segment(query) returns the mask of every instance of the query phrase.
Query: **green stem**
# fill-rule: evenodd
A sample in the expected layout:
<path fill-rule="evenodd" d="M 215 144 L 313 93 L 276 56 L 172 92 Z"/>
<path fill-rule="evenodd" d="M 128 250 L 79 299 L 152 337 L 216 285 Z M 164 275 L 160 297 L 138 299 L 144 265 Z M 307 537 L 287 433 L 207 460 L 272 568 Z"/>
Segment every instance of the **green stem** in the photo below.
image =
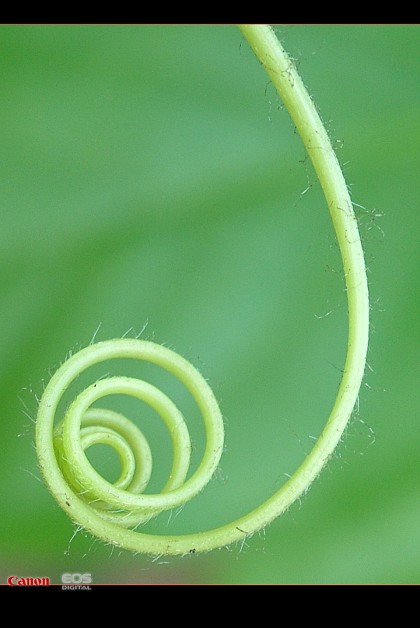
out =
<path fill-rule="evenodd" d="M 68 360 L 51 379 L 40 402 L 36 428 L 36 445 L 40 468 L 49 487 L 58 502 L 74 521 L 90 532 L 106 541 L 133 551 L 151 554 L 183 554 L 214 549 L 242 539 L 265 526 L 284 511 L 307 490 L 327 462 L 341 438 L 356 402 L 364 372 L 368 341 L 369 313 L 368 291 L 363 252 L 352 205 L 342 173 L 328 137 L 314 106 L 294 66 L 269 26 L 242 25 L 241 30 L 272 81 L 289 112 L 311 159 L 325 195 L 342 256 L 348 299 L 349 330 L 346 363 L 334 406 L 323 431 L 310 453 L 292 476 L 270 499 L 248 514 L 221 527 L 204 532 L 177 536 L 148 534 L 129 529 L 166 509 L 177 507 L 198 493 L 209 480 L 219 461 L 223 446 L 223 422 L 216 400 L 203 377 L 183 358 L 166 348 L 140 340 L 116 339 L 87 347 Z M 187 387 L 201 411 L 206 432 L 207 442 L 202 462 L 196 472 L 186 481 L 190 451 L 190 441 L 183 417 L 171 401 L 157 389 L 142 381 L 121 377 L 102 380 L 83 391 L 68 409 L 62 422 L 54 427 L 55 413 L 64 392 L 81 371 L 104 359 L 128 358 L 152 361 L 172 373 Z M 151 474 L 151 454 L 143 435 L 124 417 L 108 410 L 90 409 L 90 404 L 108 394 L 127 394 L 149 403 L 167 425 L 172 437 L 174 460 L 169 480 L 160 495 L 141 494 Z M 100 442 L 114 446 L 120 458 L 122 470 L 119 479 L 112 486 L 99 476 L 88 462 L 84 452 L 91 445 Z"/>

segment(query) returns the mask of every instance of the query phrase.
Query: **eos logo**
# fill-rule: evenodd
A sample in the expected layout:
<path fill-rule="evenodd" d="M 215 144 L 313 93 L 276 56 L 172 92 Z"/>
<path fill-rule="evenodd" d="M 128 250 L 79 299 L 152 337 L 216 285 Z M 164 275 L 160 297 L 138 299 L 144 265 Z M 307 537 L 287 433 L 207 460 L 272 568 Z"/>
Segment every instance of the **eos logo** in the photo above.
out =
<path fill-rule="evenodd" d="M 92 583 L 92 578 L 91 573 L 83 573 L 85 574 L 77 573 L 64 573 L 61 577 L 62 583 L 68 585 L 84 585 Z"/>

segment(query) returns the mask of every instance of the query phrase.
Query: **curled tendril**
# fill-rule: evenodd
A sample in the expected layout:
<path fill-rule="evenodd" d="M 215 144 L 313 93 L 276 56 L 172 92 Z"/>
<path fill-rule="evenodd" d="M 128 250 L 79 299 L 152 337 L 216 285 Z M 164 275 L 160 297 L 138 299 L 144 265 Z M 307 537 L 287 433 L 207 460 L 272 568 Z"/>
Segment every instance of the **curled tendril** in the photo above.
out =
<path fill-rule="evenodd" d="M 353 209 L 344 178 L 326 132 L 311 100 L 293 64 L 268 26 L 239 26 L 281 96 L 305 145 L 324 192 L 335 230 L 343 262 L 348 300 L 349 326 L 347 355 L 342 378 L 331 414 L 312 450 L 292 476 L 271 498 L 251 512 L 228 524 L 208 531 L 176 536 L 148 534 L 132 529 L 164 510 L 180 506 L 197 494 L 210 479 L 218 464 L 222 452 L 224 434 L 222 416 L 214 396 L 206 381 L 192 365 L 171 350 L 147 341 L 122 339 L 101 342 L 83 349 L 62 365 L 49 382 L 40 402 L 36 425 L 36 448 L 41 471 L 56 500 L 76 523 L 105 541 L 132 551 L 153 554 L 183 554 L 214 549 L 238 541 L 262 528 L 287 509 L 310 485 L 320 472 L 339 442 L 356 402 L 364 371 L 368 341 L 369 305 L 364 257 Z M 55 425 L 55 417 L 62 395 L 80 373 L 101 361 L 116 358 L 129 358 L 149 361 L 171 372 L 186 386 L 200 409 L 206 433 L 206 444 L 203 458 L 196 471 L 188 478 L 191 444 L 184 419 L 174 404 L 158 389 L 143 381 L 126 377 L 111 377 L 87 387 L 68 408 L 63 419 Z M 90 406 L 96 401 L 110 394 L 124 394 L 145 401 L 159 414 L 170 432 L 173 448 L 173 462 L 168 480 L 160 494 L 144 494 L 151 472 L 151 453 L 143 434 L 121 414 Z M 87 448 L 96 443 L 106 443 L 115 449 L 121 461 L 121 474 L 114 483 L 106 482 L 90 464 L 85 453 Z"/>
<path fill-rule="evenodd" d="M 216 400 L 205 379 L 188 361 L 169 349 L 151 342 L 135 339 L 115 339 L 88 346 L 66 361 L 51 379 L 41 400 L 37 424 L 37 445 L 41 467 L 44 471 L 48 469 L 48 483 L 57 500 L 77 522 L 87 528 L 94 521 L 126 528 L 138 525 L 165 510 L 177 507 L 187 502 L 207 484 L 218 465 L 223 448 L 224 433 L 222 416 Z M 201 413 L 206 433 L 206 446 L 201 463 L 190 478 L 186 479 L 189 469 L 191 446 L 188 430 L 182 414 L 171 400 L 156 387 L 142 380 L 126 377 L 109 377 L 98 381 L 83 390 L 69 406 L 63 419 L 54 427 L 55 415 L 61 399 L 70 385 L 81 372 L 100 362 L 118 358 L 130 358 L 154 363 L 176 376 L 186 387 L 194 399 Z M 115 394 L 127 395 L 144 402 L 154 409 L 166 425 L 172 440 L 173 462 L 168 480 L 160 494 L 143 494 L 152 472 L 152 456 L 147 440 L 135 424 L 119 413 L 91 406 L 100 399 Z M 119 455 L 121 470 L 119 478 L 113 483 L 107 482 L 91 465 L 85 453 L 90 446 L 100 443 L 110 445 Z"/>

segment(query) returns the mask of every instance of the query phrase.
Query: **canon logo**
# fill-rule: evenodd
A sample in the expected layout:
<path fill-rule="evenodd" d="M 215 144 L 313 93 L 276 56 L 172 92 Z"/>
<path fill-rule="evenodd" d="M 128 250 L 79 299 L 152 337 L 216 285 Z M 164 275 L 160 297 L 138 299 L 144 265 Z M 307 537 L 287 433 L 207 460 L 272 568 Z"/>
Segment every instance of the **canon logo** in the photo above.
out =
<path fill-rule="evenodd" d="M 21 577 L 13 575 L 8 577 L 7 584 L 11 586 L 46 586 L 50 585 L 50 579 L 47 577 Z"/>

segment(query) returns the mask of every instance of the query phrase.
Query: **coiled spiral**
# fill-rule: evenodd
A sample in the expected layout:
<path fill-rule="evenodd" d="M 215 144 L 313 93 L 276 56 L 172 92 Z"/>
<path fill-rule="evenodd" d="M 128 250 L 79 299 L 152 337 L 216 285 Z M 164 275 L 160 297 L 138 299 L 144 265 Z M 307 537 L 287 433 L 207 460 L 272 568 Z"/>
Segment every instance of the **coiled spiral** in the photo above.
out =
<path fill-rule="evenodd" d="M 133 339 L 115 339 L 88 346 L 67 360 L 54 375 L 46 388 L 40 403 L 36 431 L 37 448 L 40 467 L 55 498 L 76 522 L 96 534 L 100 531 L 114 531 L 136 526 L 165 510 L 177 507 L 187 502 L 207 484 L 218 465 L 223 448 L 224 432 L 222 416 L 216 400 L 205 379 L 190 363 L 170 349 L 148 341 Z M 117 358 L 128 358 L 147 361 L 166 369 L 184 384 L 194 399 L 201 413 L 206 435 L 206 446 L 202 460 L 194 474 L 186 481 L 190 460 L 191 444 L 187 426 L 181 413 L 172 401 L 156 387 L 142 380 L 126 377 L 109 377 L 98 381 L 84 389 L 69 406 L 63 419 L 54 427 L 56 412 L 63 394 L 80 373 L 99 362 Z M 90 406 L 104 397 L 117 394 L 128 395 L 146 403 L 156 411 L 166 425 L 172 440 L 173 462 L 168 481 L 160 494 L 143 494 L 151 475 L 152 457 L 148 443 L 138 427 L 118 412 Z M 113 483 L 106 481 L 91 465 L 85 453 L 87 448 L 98 443 L 106 444 L 114 448 L 120 458 L 121 470 L 119 478 Z"/>

